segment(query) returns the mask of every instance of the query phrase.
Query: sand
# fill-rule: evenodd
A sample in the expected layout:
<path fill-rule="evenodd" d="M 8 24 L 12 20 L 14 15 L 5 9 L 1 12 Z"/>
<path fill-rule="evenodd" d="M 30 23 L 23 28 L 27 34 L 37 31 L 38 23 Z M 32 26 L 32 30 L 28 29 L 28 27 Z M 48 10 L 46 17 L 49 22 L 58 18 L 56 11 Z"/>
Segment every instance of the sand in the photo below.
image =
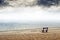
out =
<path fill-rule="evenodd" d="M 31 29 L 19 30 L 11 31 L 13 30 L 0 32 L 0 40 L 60 40 L 60 28 L 49 28 L 49 31 L 46 33 L 42 33 L 41 30 L 43 29 L 38 28 L 36 29 Z"/>

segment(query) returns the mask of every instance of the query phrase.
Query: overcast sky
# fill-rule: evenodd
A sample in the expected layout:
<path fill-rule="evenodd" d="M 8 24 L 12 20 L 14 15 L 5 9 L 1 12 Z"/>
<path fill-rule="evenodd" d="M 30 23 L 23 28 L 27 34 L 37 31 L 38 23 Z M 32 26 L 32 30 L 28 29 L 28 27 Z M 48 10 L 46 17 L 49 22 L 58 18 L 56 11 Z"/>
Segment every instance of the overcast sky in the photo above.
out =
<path fill-rule="evenodd" d="M 18 8 L 10 8 L 12 7 L 8 8 L 7 6 L 7 8 L 0 10 L 0 21 L 3 22 L 38 22 L 36 21 L 43 22 L 47 22 L 45 21 L 50 22 L 60 22 L 60 13 L 59 10 L 60 12 L 59 8 L 57 9 L 55 8 L 51 9 L 53 8 L 47 9 L 48 8 L 44 9 L 37 7 L 24 7 L 20 8 L 22 7 Z"/>

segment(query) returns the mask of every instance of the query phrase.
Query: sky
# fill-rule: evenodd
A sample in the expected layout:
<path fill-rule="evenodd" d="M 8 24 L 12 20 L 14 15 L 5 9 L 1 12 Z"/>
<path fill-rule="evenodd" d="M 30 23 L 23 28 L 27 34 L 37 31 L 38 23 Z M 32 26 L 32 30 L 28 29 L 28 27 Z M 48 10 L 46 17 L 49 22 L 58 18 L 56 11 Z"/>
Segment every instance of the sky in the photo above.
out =
<path fill-rule="evenodd" d="M 49 9 L 45 8 L 47 9 L 43 9 L 38 7 L 25 7 L 19 8 L 21 7 L 17 8 L 10 8 L 12 7 L 8 8 L 9 7 L 6 8 L 1 10 L 0 13 L 0 21 L 3 22 L 38 22 L 36 21 L 43 22 L 60 22 L 60 16 L 59 12 L 60 14 L 59 10 L 58 12 L 59 8 L 57 9 L 54 8 L 53 7 L 51 8 Z M 52 8 L 53 8 L 54 9 L 52 11 Z"/>
<path fill-rule="evenodd" d="M 5 7 L 4 5 L 6 5 L 6 8 L 4 8 L 0 10 L 0 22 L 22 22 L 22 23 L 29 23 L 29 22 L 57 22 L 57 23 L 60 22 L 60 18 L 59 17 L 60 17 L 60 6 L 58 8 L 57 5 L 60 5 L 59 3 L 59 0 L 56 0 L 56 1 L 53 0 L 45 0 L 45 1 L 44 0 L 30 0 L 30 1 L 26 0 L 25 1 L 24 0 L 17 0 L 17 1 L 14 1 L 14 0 L 10 1 L 9 0 L 6 1 L 6 0 L 3 0 L 3 1 L 2 0 L 0 0 L 1 3 L 0 4 L 2 5 L 2 8 L 4 6 Z M 26 6 L 26 5 L 28 5 L 28 7 L 24 7 L 24 5 Z M 12 7 L 11 6 L 16 6 L 16 8 Z M 48 8 L 48 5 L 50 5 L 50 7 Z M 10 7 L 8 6 L 7 5 L 11 5 Z M 33 5 L 33 7 L 30 6 Z M 52 5 L 55 5 L 55 6 L 52 6 Z M 41 5 L 43 5 L 42 7 Z M 21 5 L 22 7 L 20 7 Z M 46 7 L 45 9 L 44 7 Z M 56 1 L 58 1 L 56 2 Z M 20 2 L 22 2 L 20 3 Z M 58 4 L 57 3 L 58 2 Z M 40 4 L 42 4 L 40 5 Z M 5 2 L 4 1 L 5 1 Z M 2 4 L 3 3 L 3 4 Z M 7 3 L 7 4 L 6 3 Z M 54 4 L 53 4 L 54 3 Z M 52 5 L 51 4 L 52 4 Z M 57 4 L 57 5 L 56 4 Z M 34 5 L 35 5 L 35 6 Z M 19 6 L 19 7 L 18 6 Z M 46 6 L 47 6 L 47 7 Z M 52 7 L 51 7 L 52 6 Z"/>

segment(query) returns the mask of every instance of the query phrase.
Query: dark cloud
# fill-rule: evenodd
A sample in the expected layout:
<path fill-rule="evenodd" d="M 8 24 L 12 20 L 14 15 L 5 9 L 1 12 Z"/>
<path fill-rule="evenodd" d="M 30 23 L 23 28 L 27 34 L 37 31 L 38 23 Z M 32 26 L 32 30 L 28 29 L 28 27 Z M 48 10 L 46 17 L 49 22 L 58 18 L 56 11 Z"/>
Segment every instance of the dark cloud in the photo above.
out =
<path fill-rule="evenodd" d="M 60 1 L 60 0 L 38 0 L 37 3 L 38 5 L 47 6 L 54 6 L 55 4 L 55 6 L 59 5 Z"/>
<path fill-rule="evenodd" d="M 36 6 L 36 5 L 40 6 L 44 6 L 45 8 L 45 6 L 49 7 L 52 6 L 56 6 L 60 5 L 60 0 L 35 0 L 32 2 L 33 1 L 30 2 L 27 0 L 24 2 L 24 0 L 23 1 L 19 0 L 0 0 L 0 6 Z"/>
<path fill-rule="evenodd" d="M 0 6 L 5 6 L 9 3 L 5 1 L 7 0 L 0 0 Z"/>

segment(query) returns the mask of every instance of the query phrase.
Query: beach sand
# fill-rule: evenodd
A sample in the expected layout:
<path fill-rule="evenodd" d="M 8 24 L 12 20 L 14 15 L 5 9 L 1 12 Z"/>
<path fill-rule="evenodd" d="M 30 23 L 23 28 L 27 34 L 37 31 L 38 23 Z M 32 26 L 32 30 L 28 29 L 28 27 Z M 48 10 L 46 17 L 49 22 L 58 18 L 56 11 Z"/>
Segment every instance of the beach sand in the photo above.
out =
<path fill-rule="evenodd" d="M 29 29 L 19 30 L 11 31 L 13 30 L 9 31 L 4 31 L 2 32 L 1 30 L 0 35 L 0 40 L 60 40 L 60 28 L 49 28 L 48 32 L 46 33 L 42 33 L 41 30 L 43 29 L 37 28 L 35 29 Z"/>

